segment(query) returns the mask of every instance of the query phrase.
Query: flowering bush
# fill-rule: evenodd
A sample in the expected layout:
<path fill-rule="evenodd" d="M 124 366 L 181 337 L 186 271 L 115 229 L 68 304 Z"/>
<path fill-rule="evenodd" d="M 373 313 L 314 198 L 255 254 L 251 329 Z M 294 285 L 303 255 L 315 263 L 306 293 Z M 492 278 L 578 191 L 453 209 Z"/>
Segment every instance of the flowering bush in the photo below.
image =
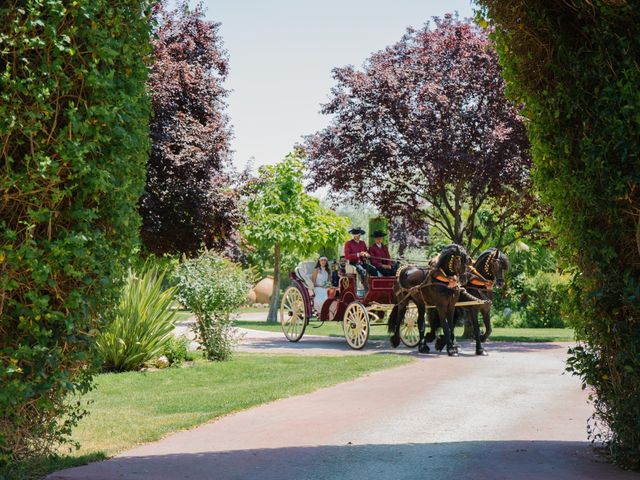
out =
<path fill-rule="evenodd" d="M 230 314 L 244 303 L 250 286 L 242 270 L 236 264 L 213 253 L 207 251 L 197 258 L 188 260 L 181 264 L 176 275 L 178 279 L 178 293 L 177 297 L 182 304 L 193 312 L 196 317 L 196 323 L 194 330 L 197 339 L 204 350 L 204 356 L 210 360 L 225 360 L 231 355 L 232 349 L 238 340 L 237 330 L 233 328 Z"/>

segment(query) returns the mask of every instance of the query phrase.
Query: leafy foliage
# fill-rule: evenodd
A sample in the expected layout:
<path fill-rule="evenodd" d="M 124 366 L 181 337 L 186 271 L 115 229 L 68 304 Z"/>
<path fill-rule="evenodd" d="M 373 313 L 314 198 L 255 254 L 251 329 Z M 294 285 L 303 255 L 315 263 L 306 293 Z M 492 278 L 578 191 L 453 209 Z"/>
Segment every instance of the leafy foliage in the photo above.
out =
<path fill-rule="evenodd" d="M 305 193 L 302 183 L 303 171 L 302 152 L 297 150 L 287 155 L 279 164 L 261 167 L 258 178 L 249 186 L 248 219 L 244 232 L 247 241 L 257 250 L 273 252 L 274 264 L 274 285 L 268 318 L 273 323 L 276 319 L 281 260 L 283 253 L 307 256 L 326 246 L 336 245 L 346 238 L 348 221 L 331 211 L 321 207 L 319 200 Z"/>
<path fill-rule="evenodd" d="M 176 253 L 196 254 L 203 246 L 220 250 L 226 248 L 241 218 L 237 194 L 232 185 L 229 144 L 230 130 L 225 112 L 227 91 L 222 85 L 228 73 L 228 55 L 223 47 L 219 32 L 220 24 L 204 20 L 204 13 L 200 5 L 191 11 L 186 1 L 181 1 L 175 10 L 169 10 L 160 2 L 157 12 L 158 26 L 153 40 L 154 60 L 148 83 L 151 94 L 154 115 L 150 124 L 152 147 L 148 165 L 147 182 L 140 209 L 143 220 L 142 237 L 145 245 L 153 254 Z"/>
<path fill-rule="evenodd" d="M 569 289 L 574 292 L 572 321 L 583 344 L 573 350 L 568 369 L 582 378 L 584 386 L 592 389 L 595 414 L 589 432 L 593 440 L 604 440 L 614 460 L 624 467 L 640 468 L 640 291 L 639 195 L 640 163 L 640 37 L 637 33 L 640 16 L 640 3 L 623 0 L 609 0 L 598 2 L 542 2 L 480 0 L 484 14 L 490 18 L 511 97 L 527 106 L 523 112 L 529 119 L 529 135 L 538 172 L 536 176 L 543 198 L 553 206 L 554 224 L 561 255 L 581 270 Z"/>
<path fill-rule="evenodd" d="M 313 185 L 331 187 L 334 192 L 373 204 L 388 218 L 403 217 L 413 232 L 420 230 L 426 219 L 452 242 L 465 245 L 473 254 L 487 246 L 487 238 L 492 232 L 513 226 L 524 227 L 523 221 L 539 210 L 539 205 L 530 185 L 530 159 L 525 128 L 515 106 L 506 100 L 497 56 L 485 34 L 470 24 L 448 15 L 441 19 L 435 19 L 435 29 L 408 30 L 399 42 L 371 56 L 360 71 L 351 66 L 334 69 L 335 86 L 330 100 L 321 111 L 332 116 L 331 126 L 305 139 Z M 475 237 L 478 221 L 477 216 L 482 206 L 496 212 L 489 231 L 479 237 Z M 530 235 L 538 230 L 534 225 L 521 230 Z"/>
<path fill-rule="evenodd" d="M 210 360 L 225 360 L 229 358 L 238 336 L 236 331 L 233 327 L 230 314 L 242 305 L 246 300 L 249 287 L 242 269 L 230 261 L 206 250 L 200 257 L 187 260 L 180 265 L 177 275 L 178 279 L 178 300 L 196 316 L 196 325 L 194 329 L 197 340 L 204 350 L 205 356 Z"/>
<path fill-rule="evenodd" d="M 176 321 L 176 312 L 171 308 L 175 300 L 175 287 L 163 288 L 165 274 L 149 264 L 138 273 L 130 268 L 118 305 L 106 317 L 106 326 L 101 330 L 96 339 L 96 348 L 105 370 L 118 371 L 138 370 L 162 354 L 171 338 Z"/>
<path fill-rule="evenodd" d="M 145 0 L 77 0 L 71 9 L 66 1 L 29 2 L 10 0 L 0 4 L 0 161 L 3 170 L 0 179 L 0 386 L 0 461 L 46 452 L 65 439 L 83 411 L 78 404 L 66 401 L 68 394 L 90 390 L 92 335 L 97 312 L 103 312 L 114 300 L 128 258 L 137 241 L 140 221 L 135 208 L 143 187 L 148 144 L 148 119 L 150 111 L 145 90 L 149 49 L 149 3 Z"/>
<path fill-rule="evenodd" d="M 172 336 L 164 347 L 162 353 L 168 360 L 171 366 L 178 366 L 186 361 L 192 361 L 194 358 L 192 353 L 188 350 L 190 342 L 189 339 L 184 336 L 176 337 Z"/>

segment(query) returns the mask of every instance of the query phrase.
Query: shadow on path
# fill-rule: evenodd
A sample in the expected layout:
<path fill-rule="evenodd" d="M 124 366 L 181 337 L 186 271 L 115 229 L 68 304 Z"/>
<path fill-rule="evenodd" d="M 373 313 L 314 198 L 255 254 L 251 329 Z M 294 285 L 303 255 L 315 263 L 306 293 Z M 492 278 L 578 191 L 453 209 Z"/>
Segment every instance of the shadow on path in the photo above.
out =
<path fill-rule="evenodd" d="M 248 330 L 249 334 L 243 343 L 243 351 L 278 353 L 279 350 L 288 353 L 299 351 L 308 351 L 311 355 L 322 351 L 329 353 L 333 352 L 337 354 L 350 353 L 373 353 L 380 352 L 404 354 L 413 353 L 417 354 L 417 348 L 408 348 L 402 345 L 395 349 L 390 345 L 388 340 L 370 339 L 362 350 L 356 351 L 350 348 L 343 337 L 337 336 L 319 336 L 307 335 L 298 342 L 290 342 L 282 335 L 262 335 L 253 337 L 253 331 Z M 517 342 L 489 342 L 483 344 L 488 353 L 539 352 L 557 350 L 567 350 L 569 343 Z M 467 340 L 459 340 L 461 356 L 475 356 L 475 342 Z M 443 352 L 437 352 L 431 343 L 431 353 L 422 356 L 447 355 Z"/>
<path fill-rule="evenodd" d="M 118 457 L 106 462 L 97 463 L 52 474 L 47 480 L 181 480 L 185 479 L 238 480 L 245 479 L 278 480 L 292 479 L 301 480 L 378 480 L 384 480 L 449 478 L 483 480 L 515 479 L 522 480 L 558 479 L 569 480 L 605 479 L 610 480 L 639 479 L 640 474 L 620 470 L 597 456 L 587 442 L 535 441 L 470 441 L 435 444 L 399 444 L 324 446 L 263 449 L 136 457 Z"/>

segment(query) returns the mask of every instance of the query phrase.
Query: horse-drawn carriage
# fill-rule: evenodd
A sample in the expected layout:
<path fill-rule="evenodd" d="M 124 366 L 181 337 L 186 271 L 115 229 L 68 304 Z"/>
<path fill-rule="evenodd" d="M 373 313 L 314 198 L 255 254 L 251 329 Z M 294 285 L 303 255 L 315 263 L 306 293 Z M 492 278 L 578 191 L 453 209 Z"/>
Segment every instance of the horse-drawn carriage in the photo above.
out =
<path fill-rule="evenodd" d="M 280 309 L 280 320 L 283 332 L 289 341 L 296 342 L 302 338 L 309 321 L 314 320 L 322 322 L 329 321 L 342 322 L 344 334 L 348 344 L 354 349 L 360 349 L 365 346 L 369 337 L 371 326 L 387 326 L 387 317 L 396 302 L 393 290 L 395 277 L 372 277 L 368 279 L 369 284 L 366 294 L 361 280 L 352 266 L 347 265 L 346 274 L 340 278 L 339 287 L 328 289 L 328 298 L 323 303 L 320 311 L 315 311 L 313 299 L 313 284 L 311 280 L 311 271 L 316 263 L 303 261 L 290 275 L 291 284 L 284 293 Z M 401 340 L 406 346 L 415 347 L 419 340 L 416 308 L 411 308 L 405 317 L 401 330 Z"/>
<path fill-rule="evenodd" d="M 417 347 L 424 334 L 424 329 L 421 336 L 419 325 L 419 307 L 416 302 L 420 303 L 420 309 L 427 309 L 436 307 L 425 301 L 424 295 L 420 294 L 420 298 L 410 295 L 426 285 L 423 281 L 413 288 L 403 290 L 409 294 L 397 298 L 396 277 L 367 277 L 369 287 L 365 289 L 361 279 L 353 266 L 347 265 L 344 275 L 340 278 L 338 288 L 329 288 L 327 298 L 322 304 L 318 312 L 314 307 L 314 287 L 311 277 L 315 262 L 302 262 L 290 275 L 291 284 L 286 290 L 283 296 L 280 309 L 280 322 L 285 337 L 292 342 L 297 342 L 302 338 L 310 321 L 325 322 L 329 321 L 342 322 L 344 335 L 350 347 L 354 349 L 362 349 L 366 344 L 372 327 L 389 325 L 389 320 L 393 310 L 401 306 L 400 329 L 396 328 L 400 341 L 408 347 Z M 480 306 L 491 302 L 468 295 L 466 300 L 456 298 L 455 307 Z M 440 286 L 446 291 L 446 283 Z M 462 269 L 467 268 L 461 264 Z"/>

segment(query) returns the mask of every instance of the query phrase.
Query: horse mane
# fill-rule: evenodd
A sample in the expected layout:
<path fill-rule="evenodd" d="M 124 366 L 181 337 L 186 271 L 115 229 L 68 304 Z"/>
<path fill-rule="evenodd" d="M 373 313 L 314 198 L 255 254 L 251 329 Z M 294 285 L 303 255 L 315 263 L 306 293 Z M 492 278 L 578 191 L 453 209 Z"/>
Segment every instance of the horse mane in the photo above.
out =
<path fill-rule="evenodd" d="M 450 259 L 453 255 L 457 255 L 462 257 L 462 264 L 466 267 L 468 263 L 469 257 L 465 249 L 461 246 L 457 244 L 451 244 L 446 246 L 445 246 L 438 256 L 433 260 L 433 267 L 437 269 L 442 269 L 446 274 L 451 275 L 457 274 L 457 272 L 453 272 L 449 270 L 448 264 Z"/>
<path fill-rule="evenodd" d="M 495 247 L 490 247 L 483 251 L 478 257 L 475 263 L 475 267 L 479 272 L 483 274 L 487 273 L 485 270 L 485 265 L 489 258 L 493 255 L 498 254 L 498 258 L 503 265 L 505 270 L 508 270 L 510 267 L 510 262 L 506 254 Z"/>

